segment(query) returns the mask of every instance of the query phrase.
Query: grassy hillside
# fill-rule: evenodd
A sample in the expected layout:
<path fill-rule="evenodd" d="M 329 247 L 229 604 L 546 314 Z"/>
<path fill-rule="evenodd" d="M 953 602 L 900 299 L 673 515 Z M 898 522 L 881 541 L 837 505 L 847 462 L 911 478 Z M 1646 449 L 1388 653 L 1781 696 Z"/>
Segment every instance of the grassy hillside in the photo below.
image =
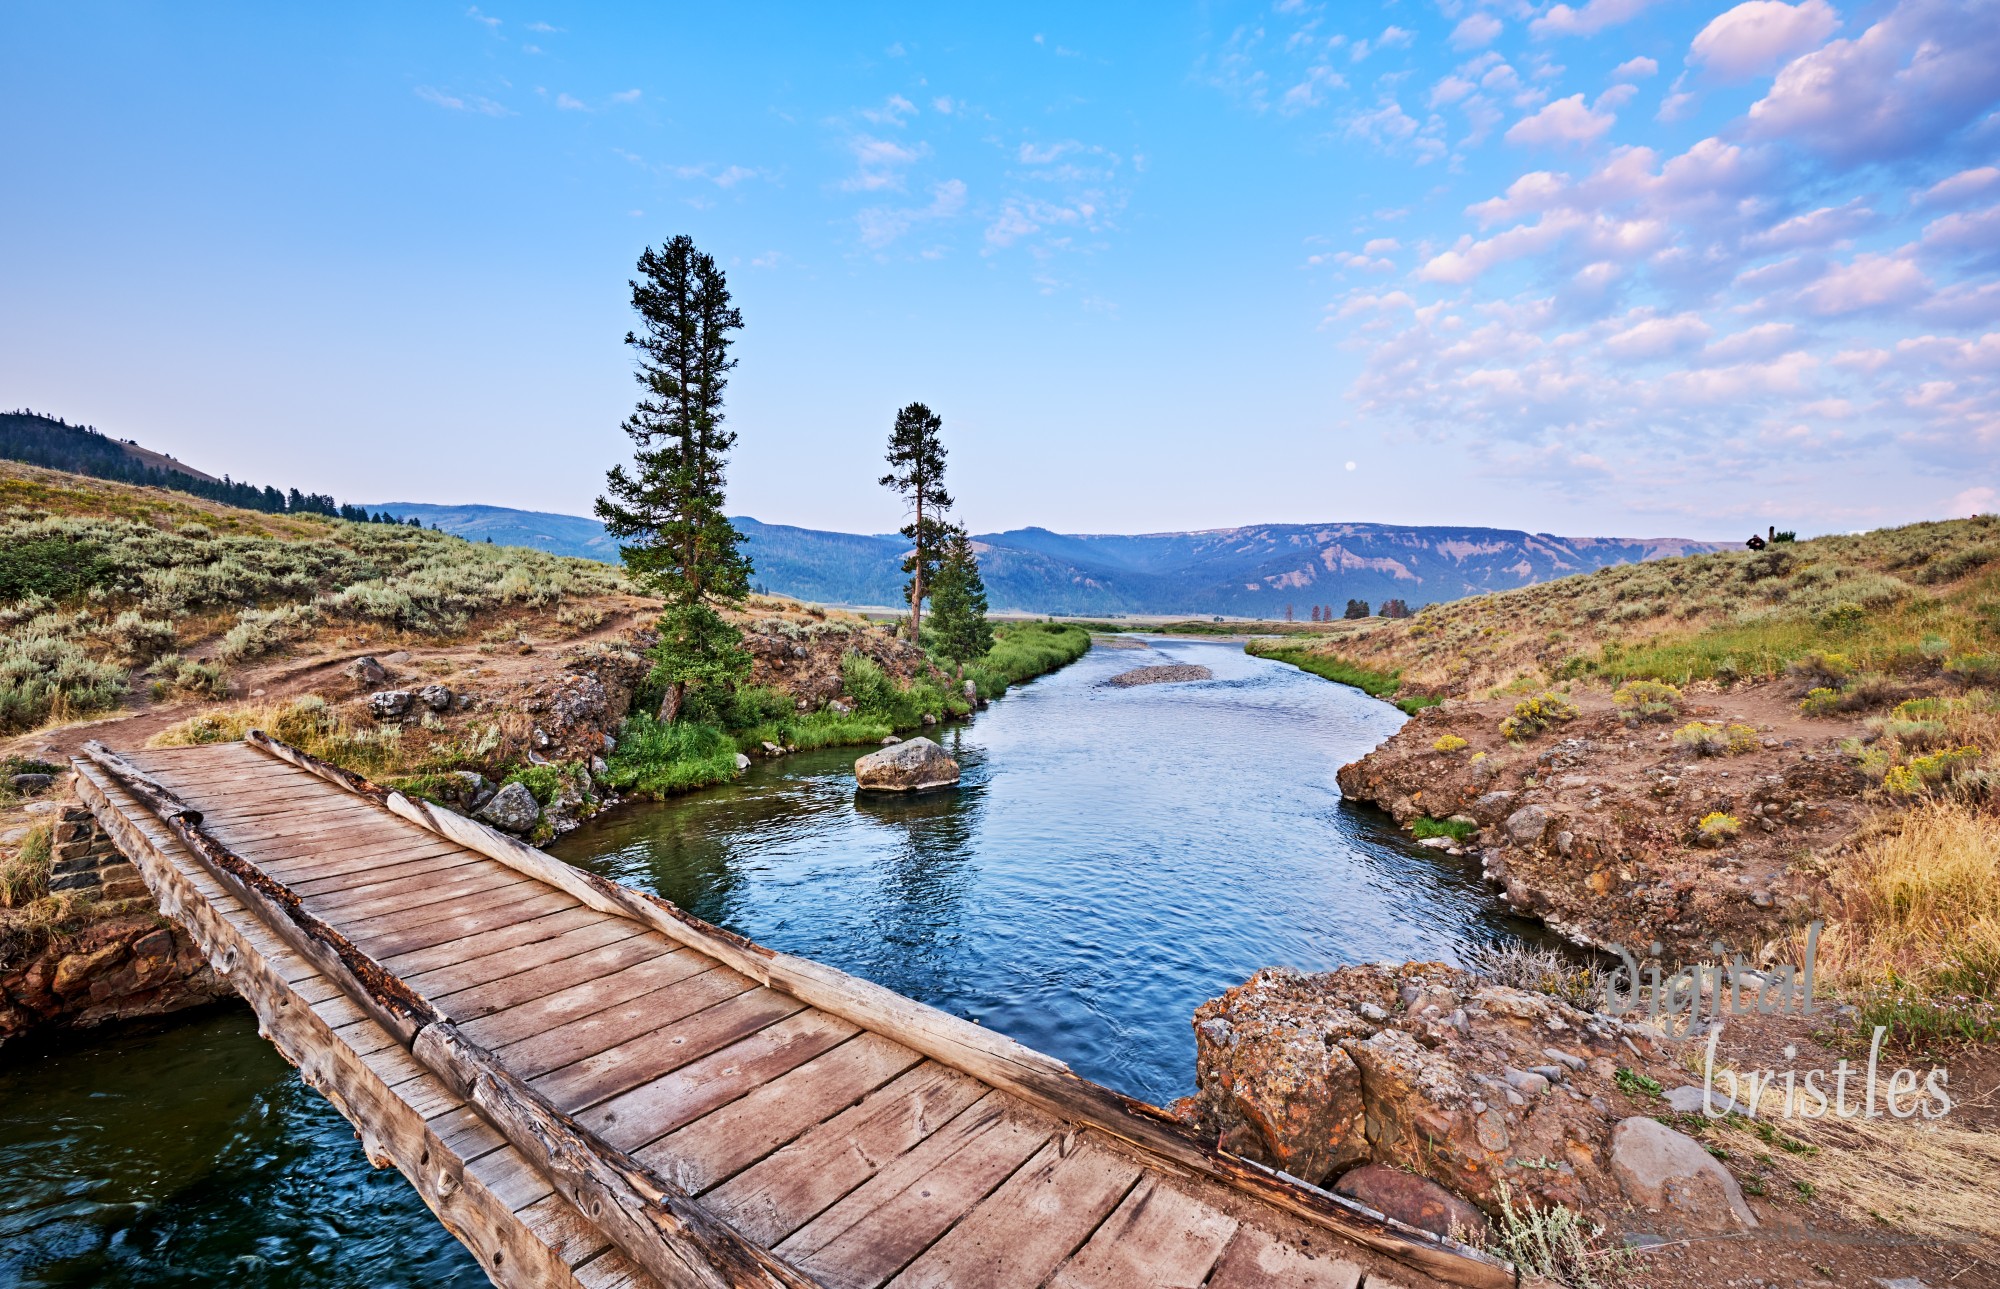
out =
<path fill-rule="evenodd" d="M 1457 698 L 1354 767 L 1354 782 L 1381 778 L 1380 796 L 1435 790 L 1454 773 L 1487 772 L 1472 792 L 1505 787 L 1569 814 L 1578 835 L 1609 829 L 1615 852 L 1660 868 L 1740 861 L 1765 836 L 1810 900 L 1790 921 L 1825 920 L 1818 953 L 1824 979 L 1865 1001 L 1864 1013 L 1900 1038 L 2000 1038 L 2000 518 L 1983 516 L 1629 566 L 1426 609 L 1410 620 L 1349 622 L 1262 651 L 1394 700 Z M 1778 781 L 1781 775 L 1811 817 L 1834 818 L 1825 807 L 1855 803 L 1838 834 L 1807 841 L 1805 824 L 1736 814 L 1713 802 Z M 1583 860 L 1531 856 L 1509 861 L 1590 893 L 1583 906 L 1618 884 Z M 1678 782 L 1709 784 L 1699 823 L 1649 803 L 1672 797 Z M 1766 755 L 1769 774 L 1705 775 L 1705 767 Z M 1563 786 L 1588 782 L 1611 790 L 1603 805 Z M 1463 758 L 1470 744 L 1484 743 L 1477 766 Z M 1662 809 L 1666 832 L 1646 832 Z"/>
<path fill-rule="evenodd" d="M 1727 551 L 1603 569 L 1590 574 L 1426 608 L 1410 620 L 1337 622 L 1310 649 L 1371 673 L 1397 678 L 1402 691 L 1477 696 L 1590 677 L 1612 682 L 1641 678 L 1677 683 L 1766 679 L 1809 665 L 1814 654 L 1835 657 L 1825 668 L 1848 690 L 1874 676 L 1952 673 L 1981 683 L 2000 682 L 2000 520 L 1982 517 L 1774 545 L 1763 551 Z"/>
<path fill-rule="evenodd" d="M 518 548 L 492 546 L 406 526 L 347 522 L 313 515 L 265 515 L 128 486 L 9 464 L 0 473 L 0 731 L 10 732 L 114 709 L 136 681 L 161 695 L 222 696 L 228 669 L 319 633 L 364 632 L 382 641 L 459 638 L 512 609 L 561 614 L 564 604 L 623 591 L 622 576 L 604 565 Z"/>

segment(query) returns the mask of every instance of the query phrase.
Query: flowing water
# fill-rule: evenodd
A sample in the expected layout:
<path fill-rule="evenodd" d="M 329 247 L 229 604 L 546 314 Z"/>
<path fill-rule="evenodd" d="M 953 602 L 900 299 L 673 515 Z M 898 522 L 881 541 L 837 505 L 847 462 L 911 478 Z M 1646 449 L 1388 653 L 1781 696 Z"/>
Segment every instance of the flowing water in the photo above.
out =
<path fill-rule="evenodd" d="M 1016 690 L 975 720 L 936 735 L 964 766 L 959 789 L 902 800 L 856 796 L 850 748 L 757 762 L 739 782 L 665 803 L 632 804 L 597 819 L 550 848 L 569 861 L 665 896 L 705 918 L 790 953 L 816 958 L 1009 1034 L 1122 1091 L 1161 1103 L 1192 1090 L 1191 1010 L 1266 964 L 1316 969 L 1377 959 L 1453 958 L 1467 946 L 1534 932 L 1505 915 L 1466 863 L 1408 844 L 1381 814 L 1340 802 L 1334 772 L 1390 735 L 1403 719 L 1392 707 L 1220 642 L 1161 638 L 1135 649 L 1099 647 L 1069 668 Z M 257 1037 L 248 1011 L 228 1007 L 0 1057 L 0 1285 L 455 1286 L 486 1280 L 395 1172 L 371 1170 L 349 1126 Z M 1120 688 L 1104 682 L 1129 668 L 1172 663 L 1209 666 L 1212 681 Z"/>

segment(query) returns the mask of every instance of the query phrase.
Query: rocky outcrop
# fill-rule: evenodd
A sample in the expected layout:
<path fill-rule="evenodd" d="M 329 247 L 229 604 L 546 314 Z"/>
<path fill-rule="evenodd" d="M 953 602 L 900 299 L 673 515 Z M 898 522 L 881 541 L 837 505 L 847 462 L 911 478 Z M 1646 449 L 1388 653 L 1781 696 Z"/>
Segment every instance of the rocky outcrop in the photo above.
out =
<path fill-rule="evenodd" d="M 916 737 L 861 757 L 855 763 L 856 786 L 862 790 L 890 792 L 915 792 L 950 786 L 958 782 L 961 773 L 958 763 L 937 744 L 928 738 Z"/>
<path fill-rule="evenodd" d="M 1613 1125 L 1637 1111 L 1615 1084 L 1616 1067 L 1652 1046 L 1645 1031 L 1540 994 L 1485 983 L 1467 972 L 1435 962 L 1392 967 L 1356 966 L 1318 975 L 1271 968 L 1196 1011 L 1197 1095 L 1182 1111 L 1225 1148 L 1320 1184 L 1337 1181 L 1364 1164 L 1388 1165 L 1446 1187 L 1490 1214 L 1498 1213 L 1501 1186 L 1515 1197 L 1591 1210 L 1623 1205 L 1623 1190 L 1609 1169 Z"/>
<path fill-rule="evenodd" d="M 110 1021 L 167 1013 L 232 995 L 230 987 L 213 973 L 202 954 L 185 933 L 158 915 L 144 898 L 93 908 L 81 929 L 60 935 L 0 973 L 0 1043 L 49 1025 L 87 1027 Z"/>
<path fill-rule="evenodd" d="M 1811 866 L 1796 862 L 1802 854 L 1828 855 L 1849 844 L 1862 815 L 1865 782 L 1839 741 L 1857 732 L 1853 722 L 1806 719 L 1783 685 L 1743 686 L 1724 692 L 1685 695 L 1673 719 L 1752 725 L 1759 737 L 1729 756 L 1702 756 L 1658 723 L 1628 723 L 1605 693 L 1580 689 L 1571 695 L 1580 714 L 1550 733 L 1510 743 L 1498 731 L 1514 700 L 1454 701 L 1423 711 L 1380 747 L 1338 772 L 1344 796 L 1382 806 L 1401 824 L 1462 816 L 1478 826 L 1464 846 L 1481 856 L 1484 874 L 1518 913 L 1539 918 L 1571 939 L 1600 946 L 1662 944 L 1670 957 L 1701 954 L 1717 939 L 1752 955 L 1807 920 L 1816 898 Z M 1740 820 L 1740 835 L 1704 838 L 1696 822 L 1715 812 Z"/>

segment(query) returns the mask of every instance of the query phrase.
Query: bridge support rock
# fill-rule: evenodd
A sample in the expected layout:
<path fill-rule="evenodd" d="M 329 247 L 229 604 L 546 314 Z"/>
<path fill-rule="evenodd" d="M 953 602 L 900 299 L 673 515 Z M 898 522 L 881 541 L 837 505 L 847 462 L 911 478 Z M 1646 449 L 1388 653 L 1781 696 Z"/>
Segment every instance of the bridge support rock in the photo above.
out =
<path fill-rule="evenodd" d="M 230 996 L 232 989 L 211 968 L 201 950 L 181 927 L 161 915 L 137 868 L 98 825 L 87 805 L 67 801 L 60 806 L 51 828 L 49 891 L 52 896 L 68 895 L 74 904 L 68 915 L 43 919 L 17 916 L 0 946 L 0 1045 L 35 1033 L 168 1013 Z"/>

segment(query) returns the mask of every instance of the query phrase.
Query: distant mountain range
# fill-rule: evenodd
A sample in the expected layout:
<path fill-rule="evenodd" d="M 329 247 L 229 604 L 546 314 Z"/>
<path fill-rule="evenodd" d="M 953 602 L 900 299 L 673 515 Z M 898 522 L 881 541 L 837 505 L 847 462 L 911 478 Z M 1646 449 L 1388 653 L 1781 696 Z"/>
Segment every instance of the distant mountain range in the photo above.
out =
<path fill-rule="evenodd" d="M 1727 545 L 1680 539 L 1571 538 L 1493 528 L 1359 524 L 1273 525 L 1146 535 L 1065 535 L 1034 527 L 974 537 L 993 608 L 1065 615 L 1200 614 L 1271 618 L 1290 608 L 1303 620 L 1315 604 L 1341 609 L 1351 597 L 1374 605 L 1398 597 L 1414 607 L 1622 564 L 1714 550 Z M 902 600 L 904 579 L 898 567 L 907 549 L 900 537 L 820 531 L 736 517 L 755 569 L 753 583 L 771 592 L 815 602 L 856 605 L 892 605 Z M 618 546 L 594 519 L 479 505 L 453 506 L 387 501 L 369 505 L 465 536 L 615 562 Z"/>

